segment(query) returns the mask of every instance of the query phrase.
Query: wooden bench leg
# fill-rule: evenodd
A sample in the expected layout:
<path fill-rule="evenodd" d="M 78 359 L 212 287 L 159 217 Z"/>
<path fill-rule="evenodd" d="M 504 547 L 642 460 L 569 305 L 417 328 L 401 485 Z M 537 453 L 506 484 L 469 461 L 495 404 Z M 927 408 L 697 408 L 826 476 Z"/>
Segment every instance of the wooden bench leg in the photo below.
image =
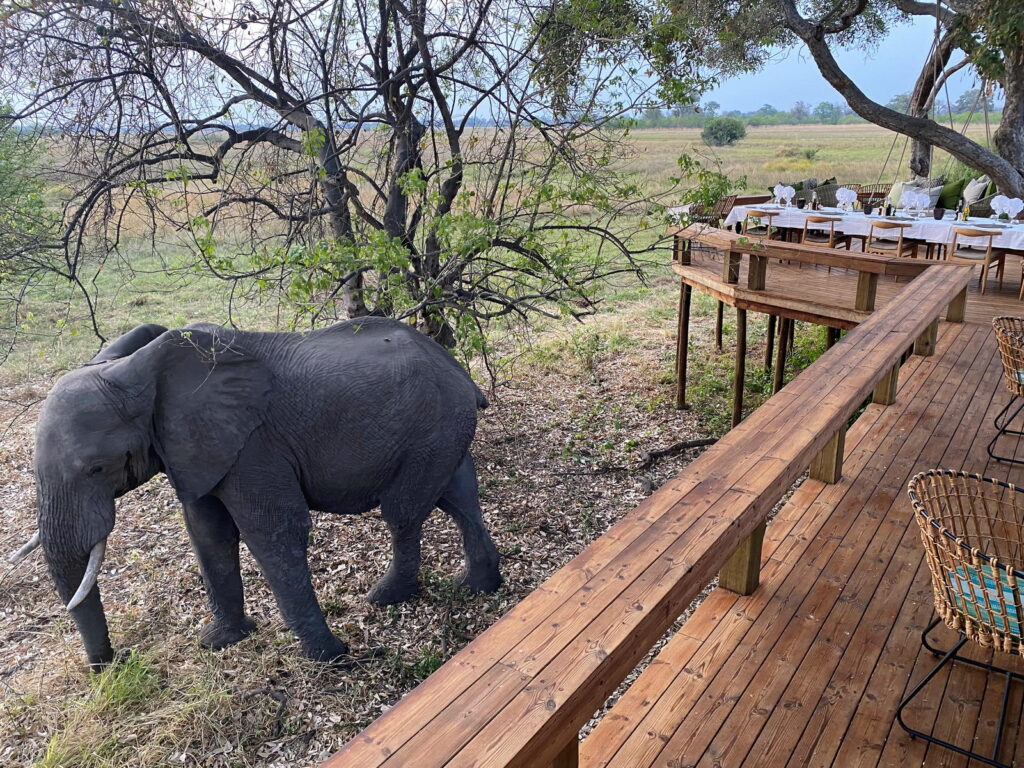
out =
<path fill-rule="evenodd" d="M 675 407 L 683 410 L 686 406 L 685 400 L 688 357 L 688 348 L 692 287 L 686 283 L 681 283 L 678 327 L 677 331 L 676 386 L 676 396 Z"/>
<path fill-rule="evenodd" d="M 809 471 L 809 477 L 827 483 L 837 483 L 842 475 L 842 467 L 845 444 L 846 428 L 844 424 L 823 448 L 811 464 Z"/>
<path fill-rule="evenodd" d="M 747 333 L 747 311 L 737 306 L 736 310 L 737 322 L 737 342 L 735 356 L 734 381 L 734 393 L 732 419 L 732 427 L 737 426 L 742 419 L 744 388 Z"/>
<path fill-rule="evenodd" d="M 577 736 L 566 745 L 564 749 L 556 756 L 551 764 L 551 768 L 578 768 L 579 764 L 579 741 Z"/>
<path fill-rule="evenodd" d="M 741 263 L 741 255 L 726 252 L 724 256 L 722 278 L 723 282 L 730 284 L 734 284 L 738 283 Z"/>
<path fill-rule="evenodd" d="M 859 272 L 855 304 L 855 309 L 863 311 L 874 311 L 875 305 L 878 277 L 876 273 Z"/>
<path fill-rule="evenodd" d="M 895 400 L 898 383 L 900 365 L 898 362 L 877 384 L 873 395 L 872 402 L 877 404 L 884 405 L 892 404 Z"/>
<path fill-rule="evenodd" d="M 776 316 L 773 314 L 768 314 L 767 330 L 765 346 L 764 365 L 764 370 L 767 372 L 772 369 L 772 365 L 775 341 L 776 327 Z"/>
<path fill-rule="evenodd" d="M 724 304 L 721 300 L 717 302 L 715 325 L 714 327 L 715 339 L 716 349 L 721 352 L 723 348 L 723 320 Z"/>
<path fill-rule="evenodd" d="M 741 595 L 750 595 L 756 590 L 759 584 L 759 576 L 762 546 L 766 527 L 766 523 L 762 522 L 746 540 L 742 542 L 720 571 L 718 586 Z"/>
<path fill-rule="evenodd" d="M 967 299 L 967 290 L 965 287 L 948 306 L 947 315 L 947 321 L 961 323 L 965 321 L 965 315 Z"/>
<path fill-rule="evenodd" d="M 752 290 L 764 290 L 766 286 L 767 257 L 750 254 L 748 262 L 748 288 Z"/>
<path fill-rule="evenodd" d="M 938 319 L 936 318 L 917 339 L 914 345 L 914 355 L 929 356 L 935 353 L 937 341 Z"/>

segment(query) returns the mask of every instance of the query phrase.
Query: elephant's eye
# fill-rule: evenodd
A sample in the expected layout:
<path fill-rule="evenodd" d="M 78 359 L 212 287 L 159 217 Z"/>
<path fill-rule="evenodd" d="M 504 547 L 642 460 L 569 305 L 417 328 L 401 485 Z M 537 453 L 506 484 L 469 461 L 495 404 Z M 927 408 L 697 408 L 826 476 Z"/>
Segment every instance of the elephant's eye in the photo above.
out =
<path fill-rule="evenodd" d="M 102 472 L 104 468 L 100 465 L 97 465 L 90 467 L 88 471 L 88 475 L 93 476 L 91 475 L 96 475 Z"/>

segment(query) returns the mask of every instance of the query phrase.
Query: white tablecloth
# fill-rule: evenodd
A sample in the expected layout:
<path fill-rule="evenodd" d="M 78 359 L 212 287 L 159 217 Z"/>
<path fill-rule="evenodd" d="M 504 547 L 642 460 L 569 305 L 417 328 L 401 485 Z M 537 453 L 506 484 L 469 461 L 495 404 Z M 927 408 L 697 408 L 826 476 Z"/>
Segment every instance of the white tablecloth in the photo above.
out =
<path fill-rule="evenodd" d="M 795 208 L 782 209 L 764 205 L 735 206 L 724 221 L 727 227 L 744 220 L 748 208 L 777 212 L 771 223 L 776 227 L 802 229 L 807 215 L 825 215 L 842 218 L 835 225 L 835 230 L 839 233 L 868 236 L 871 220 L 880 220 L 884 217 L 874 215 L 869 217 L 861 212 L 845 212 L 838 209 L 826 208 L 813 212 Z M 930 216 L 926 218 L 915 218 L 903 232 L 903 237 L 941 244 L 952 242 L 954 228 L 974 227 L 980 224 L 990 224 L 994 220 L 973 217 L 967 222 L 959 222 L 949 218 L 939 221 Z M 1024 250 L 1024 223 L 1017 222 L 1012 226 L 997 230 L 1000 235 L 993 239 L 993 248 Z M 961 238 L 957 242 L 966 245 L 987 246 L 987 238 Z M 812 229 L 828 229 L 828 224 L 811 224 Z M 896 239 L 899 235 L 894 233 L 890 239 Z"/>

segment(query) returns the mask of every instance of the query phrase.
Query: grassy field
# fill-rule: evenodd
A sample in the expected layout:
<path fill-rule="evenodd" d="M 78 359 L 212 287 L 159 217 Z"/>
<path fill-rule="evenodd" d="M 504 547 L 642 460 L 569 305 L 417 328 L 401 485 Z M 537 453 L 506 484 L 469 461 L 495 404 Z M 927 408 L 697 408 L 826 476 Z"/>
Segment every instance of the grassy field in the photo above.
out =
<path fill-rule="evenodd" d="M 684 153 L 703 158 L 706 165 L 719 167 L 729 178 L 746 181 L 739 186 L 743 191 L 764 192 L 777 182 L 814 177 L 821 180 L 835 176 L 840 183 L 867 183 L 890 182 L 907 177 L 906 158 L 899 162 L 907 141 L 901 136 L 894 142 L 894 133 L 872 125 L 807 125 L 803 126 L 769 126 L 748 128 L 746 138 L 729 147 L 711 148 L 702 142 L 699 129 L 655 129 L 635 131 L 632 138 L 639 154 L 631 165 L 642 174 L 656 177 L 668 175 L 675 169 L 678 156 Z M 937 149 L 933 160 L 934 174 L 940 174 L 951 165 L 949 155 Z M 985 139 L 984 125 L 973 125 L 967 134 L 979 142 Z M 892 153 L 883 175 L 883 166 L 890 149 Z"/>

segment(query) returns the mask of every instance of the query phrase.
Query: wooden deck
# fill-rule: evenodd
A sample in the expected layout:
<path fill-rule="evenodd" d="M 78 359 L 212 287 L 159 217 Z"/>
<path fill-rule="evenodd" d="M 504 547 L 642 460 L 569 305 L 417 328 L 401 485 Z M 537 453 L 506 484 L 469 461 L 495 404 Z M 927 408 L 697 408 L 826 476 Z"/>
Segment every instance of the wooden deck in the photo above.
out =
<path fill-rule="evenodd" d="M 929 575 L 905 490 L 908 480 L 918 471 L 934 467 L 970 470 L 1024 484 L 1024 470 L 989 461 L 984 448 L 993 434 L 992 417 L 1008 401 L 990 323 L 993 314 L 1023 309 L 999 294 L 982 302 L 972 295 L 968 316 L 984 322 L 942 324 L 937 355 L 913 358 L 904 366 L 895 405 L 870 405 L 847 434 L 843 479 L 832 485 L 808 478 L 766 529 L 759 590 L 747 597 L 716 588 L 615 707 L 616 718 L 605 718 L 580 747 L 580 766 L 640 766 L 967 766 L 967 759 L 909 738 L 894 722 L 895 709 L 904 693 L 934 665 L 934 658 L 920 647 L 920 631 L 933 617 Z M 937 679 L 906 717 L 912 725 L 958 744 L 988 752 L 1000 703 L 1001 680 L 982 671 L 954 666 L 952 673 Z M 791 269 L 793 281 L 832 285 L 844 278 L 815 268 Z M 1008 732 L 1003 757 L 1024 762 L 1024 738 Z M 1024 692 L 1017 686 L 1011 699 L 1010 723 L 1019 719 Z M 947 642 L 953 634 L 942 628 L 933 636 Z M 1014 662 L 1001 654 L 998 663 Z"/>

